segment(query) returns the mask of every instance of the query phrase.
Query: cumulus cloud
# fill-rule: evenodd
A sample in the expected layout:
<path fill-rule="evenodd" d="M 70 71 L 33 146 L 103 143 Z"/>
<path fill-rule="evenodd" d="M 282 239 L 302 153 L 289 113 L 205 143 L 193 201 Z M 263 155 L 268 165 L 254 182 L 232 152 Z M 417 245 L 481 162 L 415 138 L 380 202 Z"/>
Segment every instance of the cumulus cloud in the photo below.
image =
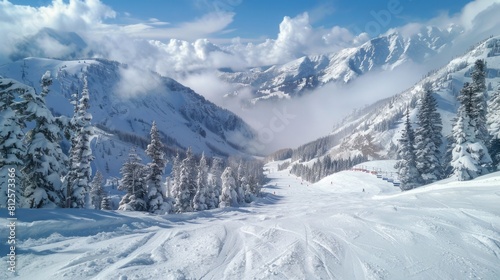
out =
<path fill-rule="evenodd" d="M 2 44 L 0 44 L 0 61 L 8 60 L 9 55 L 16 51 L 17 44 L 29 37 L 36 35 L 42 28 L 49 28 L 63 32 L 76 32 L 83 33 L 91 28 L 94 32 L 103 26 L 102 21 L 107 18 L 112 18 L 117 15 L 114 11 L 97 0 L 78 1 L 72 0 L 68 3 L 65 3 L 61 0 L 54 0 L 49 6 L 36 8 L 28 6 L 16 5 L 4 0 L 0 2 L 0 31 L 2 35 Z M 45 48 L 50 53 L 50 49 L 59 49 L 64 48 L 55 42 L 51 42 L 47 39 L 39 43 L 42 43 L 41 48 Z"/>
<path fill-rule="evenodd" d="M 332 4 L 291 17 L 285 16 L 279 27 L 279 32 L 274 39 L 268 39 L 258 42 L 247 42 L 243 39 L 236 38 L 220 47 L 216 46 L 204 39 L 231 31 L 229 27 L 235 15 L 231 9 L 214 8 L 202 17 L 175 25 L 152 18 L 135 24 L 123 25 L 107 23 L 105 19 L 117 17 L 117 13 L 98 0 L 71 0 L 67 2 L 60 0 L 55 0 L 48 6 L 36 8 L 27 6 L 15 5 L 5 0 L 0 3 L 0 29 L 5 39 L 0 46 L 0 60 L 5 61 L 21 41 L 47 27 L 62 32 L 76 32 L 85 39 L 94 55 L 118 60 L 129 64 L 138 61 L 143 65 L 165 75 L 174 75 L 179 71 L 184 72 L 225 67 L 239 69 L 251 67 L 285 63 L 292 59 L 304 56 L 337 51 L 343 48 L 357 46 L 370 39 L 367 33 L 354 34 L 346 28 L 338 26 L 328 27 L 313 27 L 311 22 L 333 12 Z M 446 28 L 453 24 L 461 26 L 471 39 L 463 40 L 460 45 L 468 45 L 498 30 L 499 24 L 495 17 L 500 11 L 500 0 L 476 0 L 466 5 L 461 12 L 455 15 L 442 14 L 429 22 L 411 23 L 398 29 L 404 34 L 410 36 L 420 31 L 422 26 L 431 24 Z M 71 53 L 71 46 L 47 38 L 38 44 L 44 51 L 37 51 L 51 55 Z M 158 56 L 151 59 L 152 54 Z"/>
<path fill-rule="evenodd" d="M 60 32 L 75 32 L 85 39 L 94 55 L 116 59 L 120 58 L 122 62 L 129 63 L 141 56 L 142 50 L 130 50 L 131 47 L 143 46 L 147 43 L 160 49 L 154 52 L 164 54 L 162 58 L 156 58 L 157 64 L 175 61 L 174 70 L 195 68 L 201 66 L 208 68 L 230 67 L 239 69 L 247 67 L 284 63 L 299 56 L 332 51 L 360 42 L 345 28 L 335 27 L 330 29 L 320 28 L 316 29 L 311 26 L 309 14 L 304 13 L 295 17 L 285 17 L 280 25 L 280 31 L 275 39 L 269 39 L 256 43 L 243 43 L 237 39 L 226 45 L 221 49 L 202 39 L 218 34 L 232 32 L 227 27 L 232 23 L 235 13 L 218 9 L 192 21 L 188 21 L 175 25 L 152 18 L 142 22 L 124 25 L 106 23 L 106 19 L 116 17 L 117 13 L 98 0 L 71 0 L 67 3 L 60 0 L 54 0 L 49 6 L 36 8 L 27 6 L 15 5 L 7 1 L 0 2 L 0 31 L 6 35 L 7 43 L 0 46 L 0 60 L 5 61 L 16 48 L 18 43 L 34 35 L 43 28 L 51 28 Z M 38 47 L 56 50 L 66 49 L 62 54 L 69 53 L 68 46 L 62 46 L 54 42 L 53 47 L 46 42 Z M 152 65 L 154 69 L 163 67 Z M 43 50 L 37 53 L 49 53 Z M 172 74 L 167 71 L 160 74 Z M 142 39 L 142 43 L 135 42 Z"/>

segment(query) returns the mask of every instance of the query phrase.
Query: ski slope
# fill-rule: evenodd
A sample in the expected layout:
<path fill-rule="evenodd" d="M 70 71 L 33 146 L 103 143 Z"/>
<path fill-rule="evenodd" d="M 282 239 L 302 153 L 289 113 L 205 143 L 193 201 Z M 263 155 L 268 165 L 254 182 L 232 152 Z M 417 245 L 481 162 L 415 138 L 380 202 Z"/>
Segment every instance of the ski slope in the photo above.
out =
<path fill-rule="evenodd" d="M 267 279 L 500 279 L 500 172 L 468 182 L 444 182 L 403 193 L 399 189 L 369 173 L 346 171 L 332 175 L 315 184 L 307 184 L 286 171 L 277 171 L 277 162 L 266 165 L 269 183 L 263 190 L 265 196 L 247 207 L 220 209 L 195 213 L 156 216 L 142 213 L 69 209 L 17 210 L 17 271 L 14 276 L 5 269 L 7 247 L 2 242 L 2 269 L 0 279 Z M 369 166 L 390 168 L 391 162 L 373 162 Z M 1 223 L 7 224 L 5 210 L 1 210 Z M 7 227 L 1 227 L 0 236 L 8 237 Z"/>

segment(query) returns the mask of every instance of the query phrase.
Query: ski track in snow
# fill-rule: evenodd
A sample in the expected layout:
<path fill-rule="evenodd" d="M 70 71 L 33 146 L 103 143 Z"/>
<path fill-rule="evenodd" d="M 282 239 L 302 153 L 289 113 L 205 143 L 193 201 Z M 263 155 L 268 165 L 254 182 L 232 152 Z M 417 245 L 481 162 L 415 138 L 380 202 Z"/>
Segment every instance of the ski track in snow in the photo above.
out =
<path fill-rule="evenodd" d="M 500 238 L 499 173 L 469 182 L 452 182 L 436 184 L 404 193 L 389 183 L 367 173 L 347 171 L 330 176 L 315 184 L 308 184 L 285 171 L 276 172 L 277 163 L 271 163 L 266 167 L 275 171 L 268 174 L 270 182 L 263 190 L 264 197 L 247 207 L 219 209 L 204 212 L 158 216 L 136 212 L 102 211 L 89 211 L 70 209 L 42 210 L 18 209 L 17 235 L 18 271 L 14 276 L 4 269 L 0 274 L 0 279 L 337 279 L 500 279 Z M 6 226 L 0 229 L 1 236 L 7 236 Z M 2 223 L 7 224 L 6 217 L 1 216 Z"/>

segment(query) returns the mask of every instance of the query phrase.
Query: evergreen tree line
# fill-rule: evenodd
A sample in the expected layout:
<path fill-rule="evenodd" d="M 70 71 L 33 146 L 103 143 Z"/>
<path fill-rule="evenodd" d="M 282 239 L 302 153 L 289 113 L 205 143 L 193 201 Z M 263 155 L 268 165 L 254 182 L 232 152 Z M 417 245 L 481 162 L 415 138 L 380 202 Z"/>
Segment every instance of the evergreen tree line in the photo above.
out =
<path fill-rule="evenodd" d="M 413 130 L 408 109 L 397 151 L 399 160 L 395 167 L 398 171 L 401 190 L 409 190 L 448 177 L 456 177 L 459 181 L 472 179 L 498 169 L 500 158 L 500 137 L 498 128 L 500 119 L 500 88 L 492 97 L 490 101 L 490 123 L 487 122 L 488 109 L 486 91 L 486 64 L 484 60 L 477 60 L 474 65 L 471 76 L 473 82 L 464 84 L 458 99 L 460 103 L 454 123 L 452 133 L 448 138 L 448 146 L 445 156 L 441 155 L 442 137 L 442 123 L 440 115 L 437 111 L 437 103 L 433 95 L 430 85 L 424 85 L 424 91 L 418 107 L 417 120 L 417 128 Z"/>
<path fill-rule="evenodd" d="M 71 97 L 74 109 L 72 118 L 61 116 L 55 117 L 45 103 L 45 98 L 49 94 L 52 81 L 50 72 L 46 72 L 41 79 L 41 91 L 38 95 L 35 89 L 11 79 L 0 78 L 0 206 L 5 207 L 9 196 L 8 185 L 15 181 L 17 206 L 33 208 L 59 207 L 76 208 L 111 209 L 111 202 L 103 188 L 104 178 L 98 170 L 92 180 L 90 163 L 94 159 L 90 145 L 90 140 L 94 132 L 91 124 L 92 116 L 89 112 L 89 94 L 87 78 L 83 76 L 81 93 L 75 92 Z M 126 192 L 120 203 L 120 209 L 125 210 L 147 211 L 153 213 L 197 211 L 219 207 L 236 206 L 252 201 L 260 192 L 260 186 L 263 182 L 262 163 L 258 161 L 230 160 L 214 159 L 209 169 L 204 155 L 198 162 L 189 148 L 183 160 L 177 155 L 170 181 L 174 182 L 169 192 L 163 178 L 167 162 L 165 151 L 156 125 L 153 121 L 150 134 L 150 141 L 145 151 L 150 160 L 149 164 L 144 164 L 133 148 L 130 153 L 128 159 L 122 167 L 119 188 Z M 69 149 L 66 155 L 60 146 L 63 141 L 69 142 Z"/>
<path fill-rule="evenodd" d="M 292 162 L 297 160 L 304 161 L 308 161 L 313 159 L 326 153 L 330 149 L 334 146 L 339 143 L 339 137 L 334 135 L 329 135 L 331 136 L 322 137 L 316 140 L 298 147 L 298 148 L 294 149 L 291 156 Z"/>
<path fill-rule="evenodd" d="M 204 153 L 198 161 L 189 147 L 183 158 L 178 153 L 173 160 L 171 173 L 165 182 L 162 182 L 162 172 L 166 163 L 159 140 L 156 127 L 153 126 L 151 134 L 152 141 L 145 153 L 151 156 L 152 162 L 147 165 L 143 164 L 135 149 L 130 151 L 128 160 L 123 165 L 121 171 L 122 177 L 119 183 L 119 189 L 127 192 L 120 201 L 119 210 L 132 211 L 148 211 L 154 213 L 180 213 L 207 210 L 216 208 L 235 207 L 250 203 L 260 192 L 260 187 L 263 182 L 263 164 L 259 161 L 241 160 L 237 163 L 233 160 L 226 161 L 220 158 L 213 158 L 210 165 Z"/>
<path fill-rule="evenodd" d="M 41 90 L 40 95 L 31 87 L 10 79 L 0 78 L 0 206 L 5 206 L 8 189 L 8 184 L 15 181 L 16 191 L 16 204 L 21 207 L 37 208 L 48 207 L 83 207 L 90 204 L 90 162 L 93 158 L 90 148 L 90 138 L 93 132 L 90 123 L 92 116 L 88 113 L 89 103 L 89 95 L 86 78 L 83 76 L 83 88 L 81 93 L 73 96 L 74 113 L 72 118 L 61 116 L 55 117 L 46 105 L 45 98 L 49 94 L 52 81 L 51 74 L 48 70 L 41 78 Z M 63 153 L 60 145 L 63 139 L 69 140 L 70 146 L 69 157 Z M 7 170 L 15 170 L 15 180 L 8 180 Z"/>
<path fill-rule="evenodd" d="M 217 208 L 234 207 L 242 206 L 254 200 L 260 193 L 261 187 L 264 181 L 263 168 L 263 162 L 255 160 L 247 160 L 232 158 L 225 160 L 221 158 L 213 158 L 210 165 L 203 154 L 199 161 L 196 160 L 189 148 L 184 159 L 177 155 L 173 163 L 171 176 L 169 177 L 170 186 L 168 191 L 171 203 L 171 212 L 179 213 L 206 210 Z"/>
<path fill-rule="evenodd" d="M 338 159 L 334 160 L 329 156 L 324 157 L 322 160 L 318 160 L 310 167 L 306 165 L 300 164 L 294 164 L 292 167 L 290 172 L 298 176 L 307 181 L 312 182 L 316 182 L 324 177 L 340 171 L 347 170 L 356 165 L 366 161 L 369 159 L 364 155 L 358 155 L 351 158 L 345 159 Z"/>

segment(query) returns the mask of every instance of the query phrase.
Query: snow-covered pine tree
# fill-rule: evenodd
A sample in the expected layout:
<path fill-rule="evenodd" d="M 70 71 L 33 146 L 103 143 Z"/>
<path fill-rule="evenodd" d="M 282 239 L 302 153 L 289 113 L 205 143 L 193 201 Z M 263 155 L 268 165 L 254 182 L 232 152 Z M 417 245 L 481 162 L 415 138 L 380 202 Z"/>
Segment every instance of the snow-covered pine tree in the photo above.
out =
<path fill-rule="evenodd" d="M 194 197 L 196 193 L 197 187 L 196 181 L 197 177 L 196 160 L 192 151 L 191 147 L 189 147 L 186 152 L 186 157 L 183 161 L 183 164 L 186 170 L 187 178 L 186 178 L 188 186 L 189 194 L 189 198 L 191 205 L 190 204 L 192 210 L 194 207 L 193 203 Z"/>
<path fill-rule="evenodd" d="M 111 206 L 111 202 L 109 196 L 107 195 L 105 195 L 102 200 L 100 208 L 102 210 L 112 210 Z"/>
<path fill-rule="evenodd" d="M 194 197 L 193 202 L 193 209 L 196 211 L 200 211 L 208 209 L 207 203 L 207 195 L 208 197 L 207 188 L 207 166 L 205 157 L 204 153 L 203 153 L 197 168 L 197 178 L 196 182 L 197 186 L 197 191 Z"/>
<path fill-rule="evenodd" d="M 207 206 L 207 209 L 213 209 L 218 207 L 218 196 L 216 196 L 215 192 L 215 188 L 214 175 L 210 173 L 214 170 L 213 169 L 214 159 L 212 159 L 211 167 L 209 169 L 207 164 L 208 171 L 207 169 L 207 180 L 206 197 L 205 202 Z M 219 179 L 220 181 L 220 176 Z"/>
<path fill-rule="evenodd" d="M 422 177 L 424 184 L 428 184 L 441 179 L 443 175 L 440 150 L 442 144 L 442 123 L 440 114 L 437 111 L 437 102 L 433 95 L 430 84 L 424 84 L 424 92 L 420 102 L 417 116 L 418 120 L 417 121 L 418 127 L 415 131 L 415 145 L 417 165 L 418 170 Z"/>
<path fill-rule="evenodd" d="M 238 204 L 237 194 L 235 190 L 236 189 L 236 185 L 232 169 L 231 167 L 227 167 L 224 171 L 221 176 L 222 184 L 222 189 L 219 200 L 219 208 L 223 208 L 232 206 L 237 208 Z"/>
<path fill-rule="evenodd" d="M 469 180 L 477 177 L 480 171 L 478 161 L 471 154 L 469 147 L 470 144 L 475 141 L 474 130 L 469 117 L 464 110 L 459 110 L 457 119 L 453 127 L 454 147 L 452 153 L 452 159 L 450 164 L 453 169 L 453 175 L 456 176 L 459 181 Z"/>
<path fill-rule="evenodd" d="M 223 159 L 219 158 L 216 157 L 212 159 L 212 163 L 209 171 L 210 175 L 209 186 L 210 184 L 209 191 L 210 195 L 209 196 L 209 202 L 210 200 L 209 207 L 213 204 L 214 208 L 218 208 L 220 203 L 219 199 L 221 192 L 222 184 L 221 177 L 222 173 Z M 208 208 L 211 209 L 213 208 Z"/>
<path fill-rule="evenodd" d="M 94 207 L 94 209 L 101 209 L 102 201 L 104 197 L 106 194 L 104 190 L 102 185 L 103 183 L 103 176 L 101 172 L 97 171 L 91 183 L 91 192 L 92 204 Z"/>
<path fill-rule="evenodd" d="M 149 212 L 163 214 L 169 210 L 166 204 L 164 206 L 165 196 L 162 184 L 163 176 L 167 160 L 165 159 L 164 146 L 161 141 L 157 127 L 155 122 L 153 121 L 150 134 L 151 141 L 146 150 L 146 154 L 151 158 L 151 162 L 147 166 L 147 176 L 148 200 L 148 208 Z"/>
<path fill-rule="evenodd" d="M 256 176 L 249 176 L 247 180 L 248 188 L 249 193 L 253 196 L 255 197 L 259 196 L 261 187 L 258 181 L 258 179 L 256 179 Z M 253 198 L 252 199 L 253 201 Z"/>
<path fill-rule="evenodd" d="M 49 88 L 52 83 L 49 70 L 42 77 L 41 82 L 42 92 L 38 96 L 33 90 L 25 91 L 22 95 L 22 100 L 19 104 L 19 114 L 26 117 L 24 121 L 31 121 L 35 123 L 34 127 L 26 136 L 25 141 L 27 148 L 27 152 L 24 161 L 24 166 L 21 171 L 22 173 L 23 194 L 25 199 L 25 205 L 31 208 L 54 207 L 59 207 L 63 206 L 62 198 L 63 198 L 61 177 L 66 173 L 65 165 L 67 158 L 62 151 L 60 146 L 61 136 L 61 131 L 54 117 L 51 112 L 47 107 L 44 99 L 49 92 Z"/>
<path fill-rule="evenodd" d="M 488 104 L 488 125 L 490 134 L 492 138 L 490 142 L 488 147 L 493 163 L 494 170 L 500 170 L 500 84 L 499 82 L 496 92 L 492 96 Z"/>
<path fill-rule="evenodd" d="M 181 161 L 179 153 L 177 153 L 176 156 L 173 161 L 172 166 L 171 174 L 170 176 L 172 181 L 171 192 L 171 197 L 175 199 L 176 198 L 179 191 L 178 190 L 180 183 L 180 179 Z"/>
<path fill-rule="evenodd" d="M 263 171 L 263 163 L 260 161 L 250 161 L 247 165 L 247 181 L 249 189 L 248 190 L 253 196 L 257 197 L 260 193 L 261 185 L 264 179 L 262 169 Z"/>
<path fill-rule="evenodd" d="M 484 142 L 482 143 L 489 143 L 490 137 L 487 127 L 487 111 L 486 80 L 486 63 L 483 59 L 479 59 L 475 61 L 473 70 L 471 74 L 472 79 L 472 83 L 470 84 L 471 90 L 471 112 L 469 117 L 474 120 L 475 126 L 476 139 Z"/>
<path fill-rule="evenodd" d="M 483 141 L 477 138 L 478 132 L 474 117 L 474 89 L 469 83 L 465 83 L 459 97 L 460 105 L 455 123 L 453 127 L 453 146 L 451 163 L 453 176 L 456 176 L 459 181 L 469 180 L 487 172 L 487 167 L 492 163 L 486 147 Z"/>
<path fill-rule="evenodd" d="M 192 182 L 191 181 L 191 177 L 193 172 L 193 168 L 191 167 L 192 163 L 192 155 L 188 149 L 187 157 L 182 161 L 180 166 L 178 184 L 176 190 L 174 208 L 177 213 L 189 212 L 193 211 L 193 201 L 194 195 L 192 199 L 190 190 Z"/>
<path fill-rule="evenodd" d="M 16 100 L 22 92 L 31 90 L 26 86 L 21 84 L 13 80 L 7 79 L 0 77 L 0 208 L 6 208 L 9 196 L 14 190 L 14 198 L 17 205 L 21 202 L 20 190 L 12 189 L 8 191 L 8 184 L 20 185 L 21 174 L 20 171 L 22 166 L 26 151 L 22 141 L 24 136 L 22 129 L 24 128 L 24 123 L 16 107 Z M 13 177 L 9 176 L 9 174 L 13 174 Z M 10 170 L 15 172 L 8 172 Z"/>
<path fill-rule="evenodd" d="M 246 185 L 242 184 L 242 179 L 245 178 L 245 166 L 242 160 L 241 159 L 238 165 L 237 175 L 236 182 L 236 188 L 237 198 L 238 204 L 243 204 L 245 201 L 245 189 Z"/>
<path fill-rule="evenodd" d="M 80 124 L 82 123 L 77 121 L 78 117 L 78 105 L 79 95 L 76 90 L 71 96 L 72 97 L 71 104 L 74 106 L 73 115 L 65 129 L 65 133 L 70 141 L 70 146 L 68 160 L 68 172 L 63 179 L 63 186 L 65 198 L 65 207 L 71 208 L 73 204 L 72 200 L 73 186 L 77 179 L 77 175 L 78 169 L 77 165 L 80 161 L 79 158 L 79 154 L 77 148 L 79 138 L 78 135 L 81 130 Z"/>
<path fill-rule="evenodd" d="M 251 192 L 251 188 L 249 182 L 249 181 L 246 176 L 243 176 L 240 181 L 241 181 L 241 186 L 244 191 L 244 202 L 249 203 L 253 200 L 253 198 L 254 194 Z"/>
<path fill-rule="evenodd" d="M 120 179 L 118 189 L 127 192 L 120 202 L 119 206 L 119 210 L 132 211 L 148 211 L 147 204 L 147 190 L 145 180 L 145 167 L 142 163 L 142 161 L 134 148 L 132 148 L 129 153 L 128 159 L 123 165 L 121 169 L 122 178 Z"/>
<path fill-rule="evenodd" d="M 215 194 L 214 187 L 214 186 L 211 179 L 210 178 L 211 175 L 207 173 L 207 180 L 206 195 L 205 202 L 207 206 L 207 209 L 213 209 L 218 207 L 218 199 Z"/>
<path fill-rule="evenodd" d="M 492 157 L 492 166 L 494 171 L 496 171 L 500 170 L 500 138 L 493 138 L 490 142 L 489 148 L 491 159 Z"/>
<path fill-rule="evenodd" d="M 414 143 L 415 139 L 414 132 L 411 126 L 409 109 L 407 109 L 406 115 L 406 119 L 404 125 L 401 137 L 399 140 L 398 155 L 400 159 L 397 163 L 395 167 L 397 170 L 398 176 L 401 183 L 400 187 L 403 191 L 412 189 L 417 187 L 422 184 L 422 179 L 420 174 L 417 168 L 416 156 L 414 148 Z"/>
<path fill-rule="evenodd" d="M 71 208 L 79 208 L 88 207 L 91 205 L 86 205 L 89 200 L 90 190 L 91 162 L 94 158 L 91 151 L 90 141 L 93 134 L 93 128 L 90 122 L 93 116 L 88 112 L 89 106 L 89 94 L 87 78 L 85 75 L 83 78 L 83 87 L 81 97 L 77 104 L 77 108 L 75 122 L 77 129 L 75 132 L 75 137 L 74 142 L 76 146 L 72 148 L 70 155 L 76 157 L 72 159 L 72 170 L 75 180 L 72 182 L 68 182 L 71 186 Z"/>

